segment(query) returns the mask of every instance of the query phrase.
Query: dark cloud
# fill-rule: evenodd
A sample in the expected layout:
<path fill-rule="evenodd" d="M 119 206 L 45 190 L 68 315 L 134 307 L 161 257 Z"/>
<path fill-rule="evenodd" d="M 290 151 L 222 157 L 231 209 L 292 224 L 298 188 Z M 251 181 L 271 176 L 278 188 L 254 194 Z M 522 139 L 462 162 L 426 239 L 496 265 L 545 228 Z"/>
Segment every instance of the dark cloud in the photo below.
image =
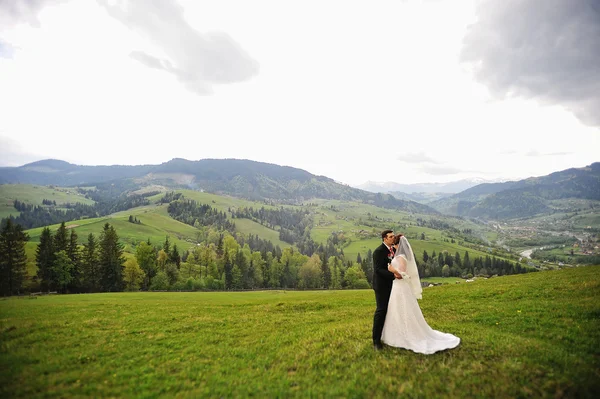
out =
<path fill-rule="evenodd" d="M 482 0 L 477 9 L 477 20 L 469 29 L 464 39 L 461 60 L 473 66 L 476 79 L 486 85 L 496 98 L 512 97 L 534 98 L 543 103 L 564 106 L 585 124 L 600 127 L 600 0 Z"/>
<path fill-rule="evenodd" d="M 256 75 L 259 69 L 258 63 L 254 60 L 230 37 L 224 33 L 201 33 L 190 26 L 185 20 L 182 7 L 172 0 L 157 1 L 131 0 L 114 4 L 106 0 L 96 0 L 107 10 L 110 15 L 152 42 L 162 53 L 161 57 L 138 51 L 131 52 L 131 56 L 146 66 L 173 74 L 188 89 L 199 94 L 210 94 L 212 85 L 246 81 Z"/>

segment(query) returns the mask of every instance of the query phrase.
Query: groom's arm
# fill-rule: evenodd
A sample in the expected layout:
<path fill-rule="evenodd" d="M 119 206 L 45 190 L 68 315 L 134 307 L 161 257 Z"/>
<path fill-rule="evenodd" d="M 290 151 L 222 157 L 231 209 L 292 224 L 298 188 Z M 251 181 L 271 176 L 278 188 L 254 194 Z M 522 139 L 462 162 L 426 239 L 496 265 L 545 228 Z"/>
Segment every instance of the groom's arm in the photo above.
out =
<path fill-rule="evenodd" d="M 374 270 L 377 275 L 381 277 L 386 279 L 391 280 L 395 279 L 395 275 L 388 270 L 388 261 L 387 254 L 382 251 L 373 251 L 373 258 Z"/>

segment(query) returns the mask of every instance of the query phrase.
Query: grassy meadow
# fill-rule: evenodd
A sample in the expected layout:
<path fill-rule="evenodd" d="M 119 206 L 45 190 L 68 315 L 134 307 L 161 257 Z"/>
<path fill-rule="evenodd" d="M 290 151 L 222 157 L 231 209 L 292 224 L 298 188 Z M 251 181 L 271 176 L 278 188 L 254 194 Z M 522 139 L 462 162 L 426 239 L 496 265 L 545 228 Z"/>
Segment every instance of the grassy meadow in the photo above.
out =
<path fill-rule="evenodd" d="M 438 230 L 415 226 L 417 215 L 381 208 L 366 204 L 332 200 L 315 199 L 310 201 L 314 215 L 315 225 L 311 231 L 311 236 L 317 243 L 326 243 L 332 232 L 343 232 L 349 241 L 343 249 L 347 259 L 355 260 L 359 253 L 365 258 L 369 249 L 373 250 L 381 244 L 380 231 L 389 227 L 413 236 L 426 235 L 426 240 L 412 240 L 413 248 L 420 258 L 425 249 L 429 254 L 446 250 L 453 254 L 457 251 L 463 256 L 465 249 L 469 251 L 471 258 L 478 256 L 486 256 L 486 252 L 465 247 L 455 243 L 446 242 L 444 233 Z M 105 223 L 109 223 L 115 227 L 127 254 L 132 254 L 138 242 L 149 240 L 156 245 L 162 243 L 167 235 L 174 244 L 182 251 L 194 245 L 197 241 L 197 229 L 173 219 L 167 214 L 167 204 L 155 204 L 164 194 L 158 194 L 149 198 L 152 204 L 131 209 L 99 218 L 92 218 L 66 222 L 68 227 L 76 229 L 80 244 L 86 243 L 89 233 L 99 236 Z M 14 198 L 31 203 L 41 203 L 43 198 L 57 199 L 57 203 L 73 202 L 81 197 L 72 189 L 27 185 L 0 185 L 0 198 L 6 198 L 6 207 L 11 206 Z M 275 206 L 233 197 L 188 190 L 177 190 L 189 198 L 223 211 L 242 207 L 271 208 Z M 246 234 L 252 234 L 268 240 L 284 249 L 291 245 L 279 239 L 279 232 L 248 219 L 234 219 L 237 231 Z M 30 241 L 27 245 L 28 263 L 28 272 L 31 276 L 36 273 L 34 253 L 42 228 L 28 229 Z M 129 215 L 135 216 L 142 224 L 133 224 L 128 222 Z M 52 225 L 50 230 L 56 230 L 59 225 Z M 472 224 L 465 227 L 474 228 Z M 291 208 L 300 207 L 285 205 Z"/>
<path fill-rule="evenodd" d="M 103 397 L 423 397 L 483 397 L 487 398 L 542 397 L 593 398 L 600 392 L 600 265 L 480 280 L 467 284 L 449 284 L 425 289 L 420 305 L 431 327 L 460 336 L 462 341 L 459 348 L 427 356 L 396 348 L 374 353 L 371 346 L 371 326 L 375 302 L 372 290 L 324 291 L 287 291 L 191 293 L 110 293 L 0 299 L 0 396 L 6 398 Z"/>
<path fill-rule="evenodd" d="M 20 213 L 14 207 L 14 199 L 34 205 L 42 205 L 43 199 L 56 201 L 57 206 L 67 203 L 74 203 L 78 202 L 90 205 L 94 203 L 94 201 L 87 199 L 73 188 L 54 187 L 24 184 L 2 184 L 0 187 L 0 219 L 12 215 L 16 218 Z"/>

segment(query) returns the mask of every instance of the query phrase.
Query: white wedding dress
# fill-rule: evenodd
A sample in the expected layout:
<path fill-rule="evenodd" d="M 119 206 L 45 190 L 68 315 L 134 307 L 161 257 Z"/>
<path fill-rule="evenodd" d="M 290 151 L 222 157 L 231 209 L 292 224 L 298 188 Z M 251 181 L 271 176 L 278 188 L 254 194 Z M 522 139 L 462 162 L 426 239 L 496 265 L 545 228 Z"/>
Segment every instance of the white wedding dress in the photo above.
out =
<path fill-rule="evenodd" d="M 417 301 L 421 296 L 422 291 L 412 250 L 406 239 L 402 237 L 405 241 L 405 251 L 401 251 L 403 245 L 401 244 L 396 256 L 392 261 L 392 267 L 397 271 L 403 273 L 403 279 L 394 279 L 381 340 L 386 344 L 390 346 L 407 349 L 421 354 L 430 354 L 440 351 L 457 347 L 461 339 L 449 333 L 445 333 L 432 329 L 426 322 Z M 407 261 L 408 256 L 413 261 Z"/>

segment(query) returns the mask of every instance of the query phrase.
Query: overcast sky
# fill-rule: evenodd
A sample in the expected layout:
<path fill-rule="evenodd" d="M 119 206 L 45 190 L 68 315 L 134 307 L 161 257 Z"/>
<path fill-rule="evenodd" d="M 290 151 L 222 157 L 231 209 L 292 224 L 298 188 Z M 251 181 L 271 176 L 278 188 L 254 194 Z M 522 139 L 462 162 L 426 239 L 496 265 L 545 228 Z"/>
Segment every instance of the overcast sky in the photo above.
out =
<path fill-rule="evenodd" d="M 446 182 L 472 177 L 489 179 L 530 177 L 600 162 L 600 0 L 522 0 L 322 1 L 70 0 L 0 0 L 0 166 L 19 166 L 35 160 L 53 158 L 84 165 L 131 164 L 159 164 L 173 159 L 240 158 L 296 167 L 352 185 L 370 181 L 407 183 Z"/>

